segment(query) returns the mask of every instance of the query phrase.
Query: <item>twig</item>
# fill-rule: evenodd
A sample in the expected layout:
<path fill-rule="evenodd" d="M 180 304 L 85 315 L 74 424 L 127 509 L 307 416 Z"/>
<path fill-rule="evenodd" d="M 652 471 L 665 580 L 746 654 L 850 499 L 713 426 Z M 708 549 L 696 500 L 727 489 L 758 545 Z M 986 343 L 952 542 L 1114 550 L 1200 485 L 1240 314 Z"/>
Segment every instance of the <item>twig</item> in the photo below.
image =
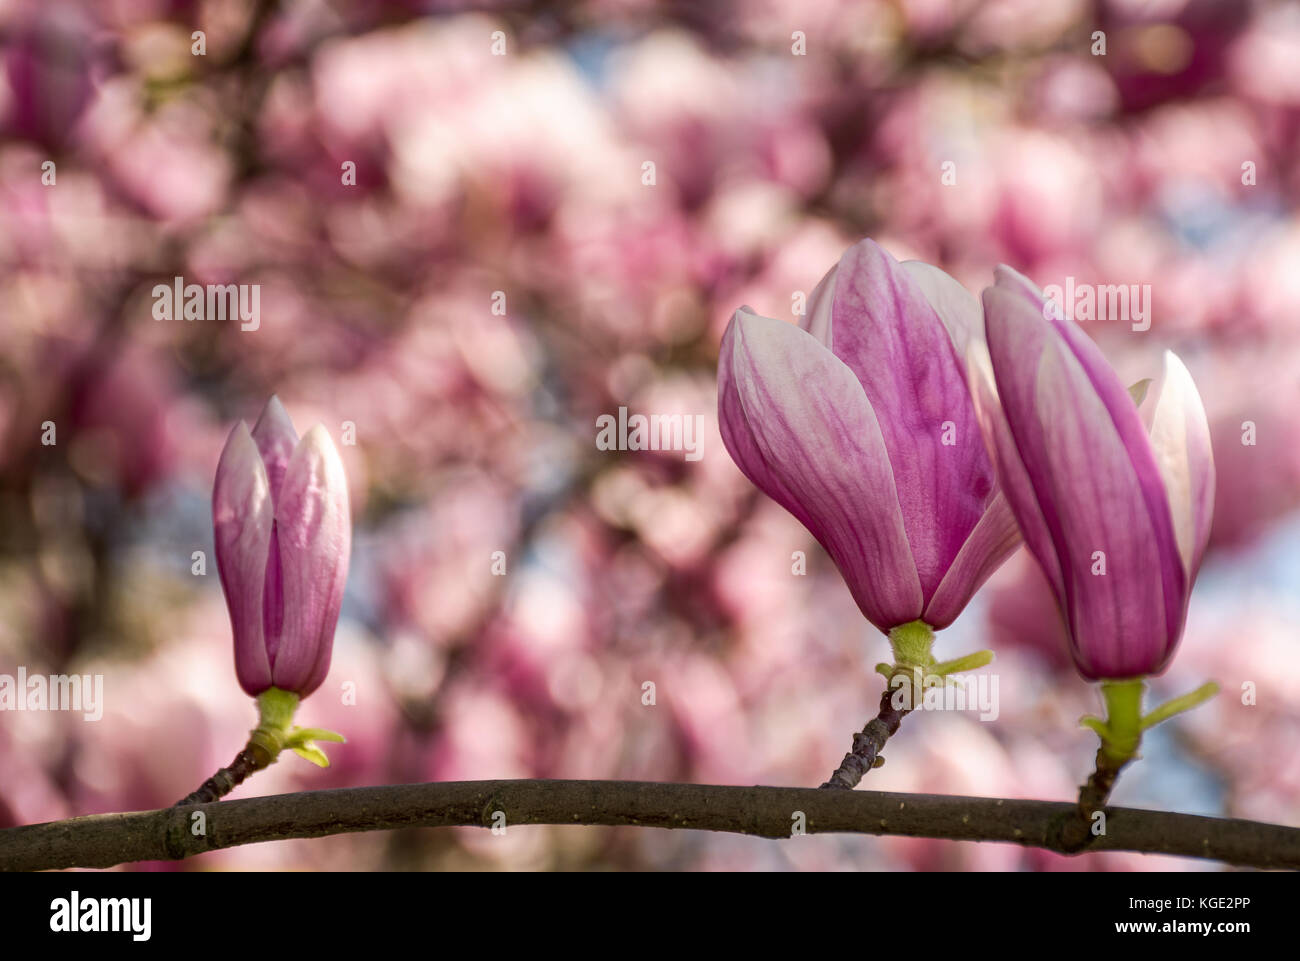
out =
<path fill-rule="evenodd" d="M 911 709 L 895 707 L 893 701 L 894 690 L 888 686 L 881 697 L 878 715 L 854 736 L 853 747 L 827 782 L 822 784 L 821 788 L 854 789 L 866 772 L 883 764 L 884 760 L 879 754 L 888 739 L 896 733 L 903 719 Z"/>
<path fill-rule="evenodd" d="M 250 741 L 240 752 L 228 767 L 220 769 L 197 790 L 178 802 L 174 807 L 183 807 L 215 801 L 227 795 L 252 774 L 269 766 L 273 760 L 265 749 Z"/>
<path fill-rule="evenodd" d="M 1062 827 L 1062 840 L 1067 850 L 1078 850 L 1086 846 L 1093 829 L 1095 814 L 1102 812 L 1109 816 L 1106 805 L 1121 770 L 1128 762 L 1117 763 L 1103 750 L 1098 750 L 1094 770 L 1080 789 L 1074 817 Z"/>
<path fill-rule="evenodd" d="M 1070 854 L 1060 832 L 1078 812 L 1074 803 L 815 789 L 603 781 L 524 780 L 433 783 L 328 790 L 221 802 L 143 812 L 98 815 L 0 830 L 0 870 L 33 870 L 75 867 L 106 867 L 130 861 L 180 859 L 208 851 L 264 841 L 412 827 L 560 825 L 618 825 L 719 831 L 799 841 L 795 828 L 807 833 L 849 833 L 1008 842 Z M 1213 859 L 1244 866 L 1300 869 L 1300 828 L 1147 810 L 1110 808 L 1105 833 L 1089 840 L 1087 851 L 1131 851 Z"/>

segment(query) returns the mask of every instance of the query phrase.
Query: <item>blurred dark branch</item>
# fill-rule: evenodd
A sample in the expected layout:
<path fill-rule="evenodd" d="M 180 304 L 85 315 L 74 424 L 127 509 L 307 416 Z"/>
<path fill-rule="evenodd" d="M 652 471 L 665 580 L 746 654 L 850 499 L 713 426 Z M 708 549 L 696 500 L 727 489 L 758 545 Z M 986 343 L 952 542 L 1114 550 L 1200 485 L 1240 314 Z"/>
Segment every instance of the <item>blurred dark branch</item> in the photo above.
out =
<path fill-rule="evenodd" d="M 516 780 L 414 784 L 321 791 L 219 802 L 145 812 L 98 815 L 0 830 L 0 870 L 37 870 L 82 867 L 103 868 L 131 861 L 180 859 L 204 852 L 258 842 L 410 827 L 504 826 L 508 831 L 529 824 L 631 826 L 718 831 L 790 840 L 801 818 L 804 833 L 850 833 L 1012 843 L 1069 854 L 1061 831 L 1076 815 L 1075 803 L 795 788 L 605 781 Z M 1211 859 L 1249 867 L 1300 869 L 1300 828 L 1148 810 L 1110 808 L 1104 835 L 1093 838 L 1083 851 L 1129 851 Z M 195 835 L 197 812 L 204 812 L 203 833 Z"/>

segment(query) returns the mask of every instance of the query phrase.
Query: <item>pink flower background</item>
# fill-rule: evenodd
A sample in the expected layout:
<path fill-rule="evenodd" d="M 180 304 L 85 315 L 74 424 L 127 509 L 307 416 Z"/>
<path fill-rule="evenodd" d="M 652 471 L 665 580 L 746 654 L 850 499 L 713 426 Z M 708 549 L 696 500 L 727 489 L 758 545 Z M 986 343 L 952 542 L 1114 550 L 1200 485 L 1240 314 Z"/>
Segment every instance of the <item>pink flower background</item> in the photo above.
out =
<path fill-rule="evenodd" d="M 257 18 L 235 1 L 0 2 L 0 672 L 103 674 L 103 719 L 58 712 L 0 712 L 0 826 L 171 804 L 235 756 L 256 714 L 234 679 L 230 630 L 211 554 L 210 485 L 225 433 L 278 393 L 301 431 L 319 421 L 342 444 L 356 523 L 352 572 L 329 677 L 298 719 L 347 734 L 323 772 L 289 755 L 233 795 L 424 780 L 549 777 L 818 785 L 875 709 L 887 644 L 860 616 L 838 574 L 803 527 L 741 477 L 716 431 L 715 370 L 720 331 L 737 305 L 783 319 L 851 242 L 870 235 L 897 256 L 937 263 L 977 292 L 1002 261 L 1042 283 L 1150 284 L 1152 328 L 1137 333 L 1124 318 L 1083 322 L 1129 382 L 1155 373 L 1164 347 L 1186 360 L 1210 414 L 1220 481 L 1214 529 L 1179 655 L 1153 688 L 1170 696 L 1214 677 L 1225 693 L 1151 735 L 1114 802 L 1297 824 L 1300 820 L 1300 575 L 1300 15 L 1287 5 L 1169 0 L 676 4 L 615 0 L 574 5 L 311 1 Z M 991 869 L 1052 870 L 1214 869 L 1212 864 L 1126 854 L 1064 858 L 1009 846 L 814 835 L 783 843 L 693 832 L 567 827 L 352 835 L 218 851 L 166 869 L 268 868 Z M 912 715 L 864 788 L 1064 800 L 1088 771 L 1096 742 L 1076 721 L 1099 705 L 1069 665 L 1058 619 L 1038 570 L 1019 551 L 937 643 L 940 658 L 993 647 L 1001 713 Z M 596 449 L 596 417 L 619 410 L 704 415 L 703 456 Z M 151 289 L 179 274 L 190 284 L 261 284 L 261 322 L 154 320 Z M 205 31 L 207 55 L 190 54 L 192 31 Z M 793 552 L 807 552 L 807 576 L 792 575 Z M 191 574 L 193 551 L 207 553 L 207 575 Z"/>

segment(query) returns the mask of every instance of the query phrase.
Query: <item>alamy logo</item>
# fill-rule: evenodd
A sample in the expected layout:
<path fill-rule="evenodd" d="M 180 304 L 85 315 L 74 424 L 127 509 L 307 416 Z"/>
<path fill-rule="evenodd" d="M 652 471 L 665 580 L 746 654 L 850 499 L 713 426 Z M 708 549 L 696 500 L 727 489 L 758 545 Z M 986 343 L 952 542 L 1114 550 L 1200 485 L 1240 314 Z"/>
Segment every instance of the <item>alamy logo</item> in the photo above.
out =
<path fill-rule="evenodd" d="M 103 675 L 27 675 L 26 667 L 19 667 L 16 676 L 0 673 L 0 711 L 82 711 L 84 721 L 99 721 L 103 713 Z"/>
<path fill-rule="evenodd" d="M 50 930 L 57 933 L 100 932 L 131 932 L 134 941 L 149 941 L 151 934 L 151 898 L 93 898 L 81 899 L 78 891 L 72 890 L 69 898 L 58 898 L 51 901 Z"/>
<path fill-rule="evenodd" d="M 701 445 L 703 429 L 703 414 L 686 415 L 636 414 L 629 415 L 627 407 L 619 407 L 617 418 L 612 414 L 601 414 L 596 421 L 597 428 L 596 445 L 598 450 L 652 451 L 684 451 L 686 461 L 698 461 L 702 456 Z"/>
<path fill-rule="evenodd" d="M 172 285 L 158 284 L 151 290 L 154 301 L 152 313 L 155 320 L 173 320 L 182 318 L 188 321 L 207 319 L 212 320 L 239 319 L 241 331 L 256 331 L 260 326 L 260 284 L 239 284 L 215 285 L 184 284 L 183 277 L 175 276 Z"/>
<path fill-rule="evenodd" d="M 1045 318 L 1062 317 L 1072 320 L 1122 320 L 1131 322 L 1132 330 L 1139 332 L 1148 330 L 1151 325 L 1151 285 L 1108 285 L 1076 284 L 1074 276 L 1067 276 L 1065 285 L 1049 285 L 1042 290 L 1046 298 L 1043 311 Z"/>
<path fill-rule="evenodd" d="M 888 685 L 892 691 L 891 704 L 896 711 L 978 711 L 980 721 L 996 721 L 1000 713 L 998 692 L 999 682 L 997 674 L 984 674 L 964 676 L 922 675 L 919 669 L 911 675 L 899 672 L 890 678 Z"/>

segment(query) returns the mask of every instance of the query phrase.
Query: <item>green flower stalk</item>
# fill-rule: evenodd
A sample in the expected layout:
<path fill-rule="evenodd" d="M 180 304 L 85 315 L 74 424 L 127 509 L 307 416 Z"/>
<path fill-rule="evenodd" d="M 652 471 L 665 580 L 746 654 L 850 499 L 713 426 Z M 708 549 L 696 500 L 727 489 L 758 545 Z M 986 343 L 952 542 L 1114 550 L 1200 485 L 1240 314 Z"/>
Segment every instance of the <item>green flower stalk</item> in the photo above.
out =
<path fill-rule="evenodd" d="M 922 620 L 896 626 L 888 634 L 895 662 L 878 664 L 875 669 L 886 678 L 886 688 L 881 697 L 878 715 L 854 736 L 853 747 L 827 782 L 821 784 L 823 788 L 853 789 L 868 770 L 883 765 L 884 759 L 880 753 L 888 739 L 896 733 L 904 717 L 922 703 L 927 688 L 951 682 L 955 674 L 980 668 L 992 662 L 993 651 L 983 650 L 947 662 L 939 662 L 933 657 L 934 630 Z"/>
<path fill-rule="evenodd" d="M 272 764 L 283 750 L 289 749 L 320 767 L 328 767 L 329 763 L 323 751 L 316 745 L 315 741 L 344 742 L 345 738 L 340 734 L 325 729 L 293 727 L 292 721 L 300 699 L 297 694 L 271 687 L 257 697 L 261 722 L 250 734 L 249 742 L 228 767 L 221 769 L 197 790 L 179 802 L 177 806 L 215 801 L 228 794 L 248 777 Z"/>
<path fill-rule="evenodd" d="M 1164 703 L 1146 715 L 1142 715 L 1141 706 L 1147 684 L 1140 678 L 1115 681 L 1103 681 L 1100 686 L 1107 717 L 1084 716 L 1079 724 L 1096 732 L 1100 740 L 1094 772 L 1080 790 L 1079 811 L 1082 818 L 1089 821 L 1094 813 L 1104 807 L 1120 771 L 1129 763 L 1138 758 L 1142 732 L 1177 714 L 1191 709 L 1210 699 L 1219 692 L 1219 684 L 1208 682 L 1195 690 Z"/>

